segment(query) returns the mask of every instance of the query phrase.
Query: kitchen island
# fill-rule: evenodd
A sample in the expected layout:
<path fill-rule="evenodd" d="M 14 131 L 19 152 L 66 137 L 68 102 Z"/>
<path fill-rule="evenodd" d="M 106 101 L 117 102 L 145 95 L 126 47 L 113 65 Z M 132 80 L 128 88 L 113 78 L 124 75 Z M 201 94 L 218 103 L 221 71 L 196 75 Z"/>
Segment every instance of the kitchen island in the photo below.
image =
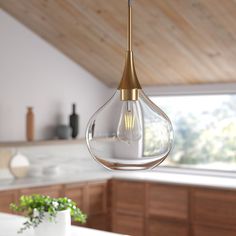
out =
<path fill-rule="evenodd" d="M 34 236 L 34 232 L 32 229 L 26 231 L 22 234 L 18 234 L 17 231 L 21 228 L 22 224 L 25 220 L 25 218 L 20 216 L 13 215 L 4 213 L 0 213 L 0 236 L 20 236 L 18 235 L 25 236 Z M 72 226 L 71 232 L 71 236 L 121 236 L 121 234 L 110 233 L 108 232 L 97 230 L 85 228 L 84 227 Z"/>
<path fill-rule="evenodd" d="M 220 236 L 224 235 L 231 236 L 236 236 L 236 183 L 235 178 L 211 176 L 206 176 L 149 171 L 143 172 L 123 172 L 93 171 L 72 175 L 48 178 L 44 177 L 38 178 L 32 178 L 18 179 L 10 181 L 1 181 L 0 188 L 0 211 L 10 213 L 9 204 L 15 202 L 22 195 L 41 194 L 56 197 L 66 196 L 75 201 L 78 205 L 88 216 L 86 227 L 101 230 L 115 232 L 128 235 L 143 236 L 155 235 L 162 236 L 172 235 L 191 236 Z M 92 230 L 90 234 L 86 233 L 84 235 L 100 235 Z M 7 236 L 10 234 L 1 234 L 4 230 L 0 228 L 0 236 Z"/>

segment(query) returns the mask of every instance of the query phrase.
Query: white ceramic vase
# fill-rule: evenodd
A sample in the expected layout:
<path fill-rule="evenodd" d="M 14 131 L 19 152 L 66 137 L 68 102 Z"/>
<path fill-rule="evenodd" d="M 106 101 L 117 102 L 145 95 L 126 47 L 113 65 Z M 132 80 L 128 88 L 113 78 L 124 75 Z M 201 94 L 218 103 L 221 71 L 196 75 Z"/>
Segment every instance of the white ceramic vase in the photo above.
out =
<path fill-rule="evenodd" d="M 46 214 L 44 219 L 43 222 L 38 225 L 35 229 L 35 236 L 70 236 L 71 234 L 71 221 L 70 210 L 66 210 L 62 211 L 59 211 L 56 216 L 55 219 L 56 220 L 50 221 L 49 218 L 49 214 Z"/>

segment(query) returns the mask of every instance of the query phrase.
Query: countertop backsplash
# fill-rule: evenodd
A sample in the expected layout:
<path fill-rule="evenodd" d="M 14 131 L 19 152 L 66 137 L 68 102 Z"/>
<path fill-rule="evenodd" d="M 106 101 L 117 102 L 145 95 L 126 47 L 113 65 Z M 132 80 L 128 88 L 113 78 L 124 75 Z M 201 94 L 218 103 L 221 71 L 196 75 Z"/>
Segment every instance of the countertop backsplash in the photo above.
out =
<path fill-rule="evenodd" d="M 54 177 L 58 175 L 58 176 L 63 175 L 70 173 L 72 174 L 80 172 L 87 171 L 99 170 L 104 169 L 89 155 L 85 142 L 80 144 L 63 144 L 57 145 L 35 146 L 27 147 L 9 148 L 12 153 L 16 152 L 26 156 L 30 163 L 30 168 L 28 174 L 29 177 L 34 177 L 49 176 L 53 175 Z M 0 180 L 3 179 L 9 178 L 9 174 L 5 175 L 0 175 Z M 2 169 L 0 167 L 0 172 L 4 173 Z"/>

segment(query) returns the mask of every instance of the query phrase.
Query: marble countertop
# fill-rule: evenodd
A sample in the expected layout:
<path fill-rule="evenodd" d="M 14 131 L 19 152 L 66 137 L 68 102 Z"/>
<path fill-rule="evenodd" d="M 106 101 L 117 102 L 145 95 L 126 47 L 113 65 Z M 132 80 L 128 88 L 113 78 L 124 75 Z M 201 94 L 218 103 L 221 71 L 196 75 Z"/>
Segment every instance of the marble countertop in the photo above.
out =
<path fill-rule="evenodd" d="M 232 189 L 236 189 L 236 178 L 226 177 L 204 176 L 202 175 L 184 174 L 153 171 L 142 171 L 130 172 L 112 171 L 108 171 L 104 169 L 104 171 L 100 170 L 96 171 L 78 172 L 77 174 L 71 174 L 66 176 L 48 177 L 48 176 L 35 178 L 30 177 L 22 179 L 6 180 L 0 180 L 0 190 L 7 190 L 24 188 L 33 187 L 37 187 L 58 184 L 65 184 L 79 182 L 96 181 L 109 179 L 113 178 L 118 179 L 122 179 L 134 181 L 144 181 L 157 182 L 169 184 L 186 185 L 207 187 L 214 188 Z"/>
<path fill-rule="evenodd" d="M 0 213 L 0 236 L 18 236 L 17 232 L 21 227 L 22 223 L 25 221 L 24 217 L 17 216 L 3 213 Z M 85 228 L 76 226 L 72 226 L 71 231 L 71 236 L 118 236 L 122 234 L 117 234 L 103 231 Z M 31 230 L 28 230 L 21 234 L 19 235 L 26 236 L 34 236 L 34 232 L 31 228 Z"/>
<path fill-rule="evenodd" d="M 0 180 L 0 191 L 5 190 L 19 189 L 22 188 L 37 187 L 53 185 L 58 184 L 65 184 L 79 182 L 96 181 L 109 179 L 112 177 L 111 172 L 104 170 L 106 171 L 95 171 L 83 172 L 79 172 L 76 174 L 69 173 L 67 176 L 63 175 L 55 176 L 56 177 L 51 176 L 35 177 L 28 177 L 16 179 L 6 180 Z"/>
<path fill-rule="evenodd" d="M 118 179 L 125 179 L 139 181 L 144 180 L 142 181 L 156 182 L 168 184 L 183 185 L 196 186 L 212 188 L 232 189 L 236 189 L 236 178 L 230 177 L 223 177 L 209 176 L 203 175 L 189 174 L 185 174 L 166 172 L 160 171 L 162 172 L 154 171 L 156 172 L 147 171 L 149 172 L 145 172 L 119 173 L 115 173 L 113 174 L 113 178 Z"/>

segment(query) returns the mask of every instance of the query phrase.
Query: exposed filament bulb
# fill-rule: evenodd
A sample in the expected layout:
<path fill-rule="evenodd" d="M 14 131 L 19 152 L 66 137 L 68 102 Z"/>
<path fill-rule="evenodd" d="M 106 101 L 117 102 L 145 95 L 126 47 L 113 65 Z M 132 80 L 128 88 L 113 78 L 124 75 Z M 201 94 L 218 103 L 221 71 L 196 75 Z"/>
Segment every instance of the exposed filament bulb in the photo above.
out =
<path fill-rule="evenodd" d="M 125 115 L 125 126 L 126 130 L 132 130 L 134 128 L 135 120 L 135 115 L 134 117 L 131 111 L 127 111 L 127 113 Z"/>
<path fill-rule="evenodd" d="M 128 143 L 131 143 L 140 140 L 142 135 L 142 126 L 141 121 L 142 119 L 139 110 L 138 105 L 138 101 L 123 101 L 120 118 L 117 130 L 117 135 L 119 139 Z"/>

